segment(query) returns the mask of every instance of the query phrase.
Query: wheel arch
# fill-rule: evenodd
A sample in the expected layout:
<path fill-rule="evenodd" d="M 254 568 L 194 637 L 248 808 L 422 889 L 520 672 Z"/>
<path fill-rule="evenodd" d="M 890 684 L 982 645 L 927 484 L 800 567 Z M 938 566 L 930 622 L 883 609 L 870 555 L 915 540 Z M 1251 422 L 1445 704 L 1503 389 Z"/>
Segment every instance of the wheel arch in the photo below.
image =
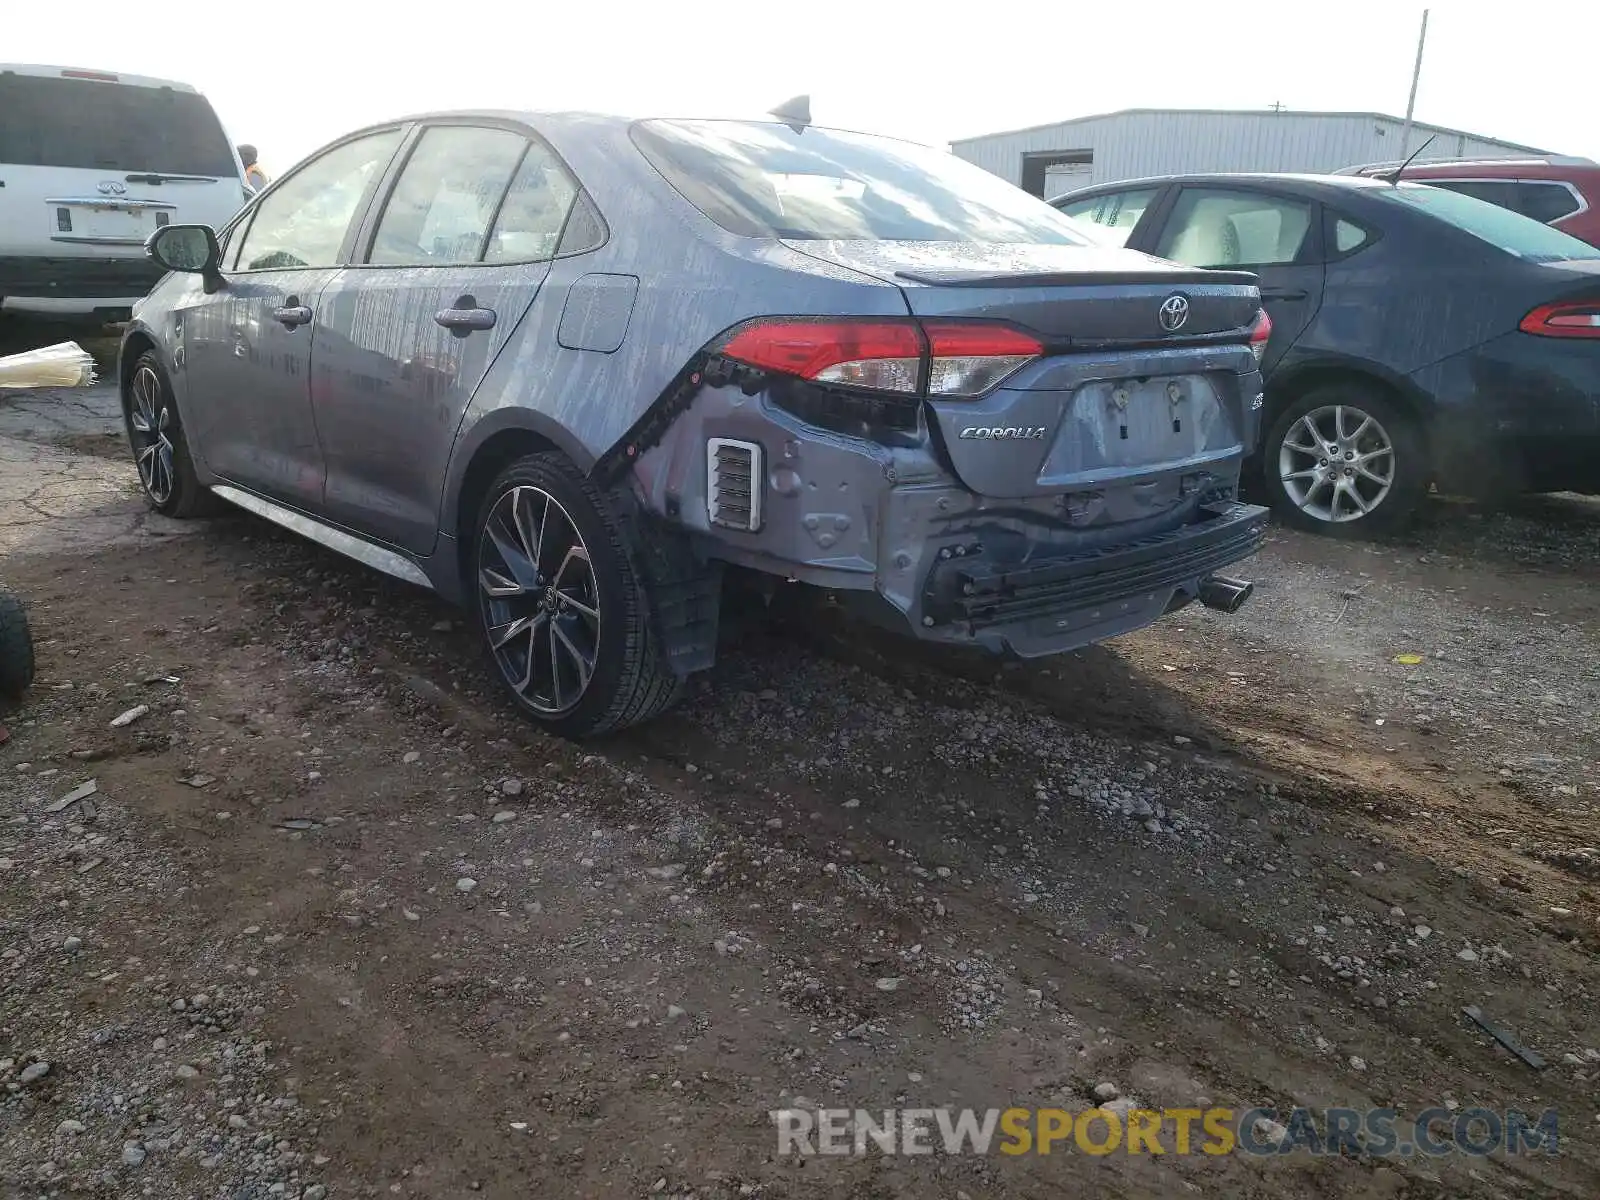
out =
<path fill-rule="evenodd" d="M 551 451 L 561 452 L 585 474 L 593 467 L 592 457 L 569 435 L 558 426 L 531 410 L 503 409 L 483 419 L 458 442 L 447 480 L 444 509 L 441 513 L 440 529 L 455 539 L 457 558 L 454 570 L 464 586 L 469 576 L 476 517 L 490 485 L 505 467 L 524 456 Z"/>
<path fill-rule="evenodd" d="M 118 365 L 118 386 L 120 399 L 125 415 L 128 409 L 133 374 L 140 358 L 149 351 L 159 353 L 155 339 L 144 329 L 134 329 L 126 335 L 119 350 Z"/>
<path fill-rule="evenodd" d="M 1304 362 L 1274 373 L 1265 390 L 1266 398 L 1261 428 L 1264 439 L 1287 407 L 1317 389 L 1341 384 L 1373 389 L 1395 404 L 1413 420 L 1416 432 L 1429 456 L 1431 471 L 1432 443 L 1429 425 L 1435 407 L 1431 397 L 1406 377 L 1369 362 L 1343 359 L 1317 359 Z"/>

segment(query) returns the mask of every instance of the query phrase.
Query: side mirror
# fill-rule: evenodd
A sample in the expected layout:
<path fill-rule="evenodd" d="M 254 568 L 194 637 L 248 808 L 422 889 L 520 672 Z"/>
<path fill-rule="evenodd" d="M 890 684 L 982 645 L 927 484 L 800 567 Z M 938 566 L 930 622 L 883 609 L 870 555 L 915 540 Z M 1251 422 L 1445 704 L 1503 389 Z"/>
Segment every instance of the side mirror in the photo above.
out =
<path fill-rule="evenodd" d="M 145 243 L 146 255 L 165 270 L 201 274 L 204 278 L 207 290 L 212 291 L 221 285 L 220 252 L 216 234 L 208 225 L 179 225 L 161 226 L 151 234 Z"/>

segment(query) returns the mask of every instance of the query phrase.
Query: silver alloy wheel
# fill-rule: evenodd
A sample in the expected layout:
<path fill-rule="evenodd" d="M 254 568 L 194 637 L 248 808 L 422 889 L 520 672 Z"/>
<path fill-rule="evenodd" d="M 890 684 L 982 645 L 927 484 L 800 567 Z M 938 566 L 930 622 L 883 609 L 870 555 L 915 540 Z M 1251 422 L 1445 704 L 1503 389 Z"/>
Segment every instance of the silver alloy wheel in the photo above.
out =
<path fill-rule="evenodd" d="M 1348 405 L 1328 405 L 1306 413 L 1287 430 L 1279 449 L 1278 462 L 1281 482 L 1290 501 L 1310 517 L 1333 524 L 1358 520 L 1374 512 L 1392 491 L 1395 475 L 1395 455 L 1392 440 L 1382 424 L 1362 409 Z"/>
<path fill-rule="evenodd" d="M 492 509 L 481 533 L 478 558 L 480 601 L 491 650 L 505 679 L 537 713 L 557 717 L 572 710 L 582 698 L 593 676 L 598 653 L 601 616 L 597 583 L 587 547 L 569 514 L 555 498 L 536 486 L 516 485 L 501 496 Z"/>
<path fill-rule="evenodd" d="M 174 448 L 168 432 L 171 421 L 171 414 L 160 379 L 151 367 L 143 366 L 138 369 L 132 382 L 132 406 L 130 421 L 134 434 L 134 450 L 142 484 L 150 498 L 158 505 L 166 504 L 171 498 L 175 485 Z"/>

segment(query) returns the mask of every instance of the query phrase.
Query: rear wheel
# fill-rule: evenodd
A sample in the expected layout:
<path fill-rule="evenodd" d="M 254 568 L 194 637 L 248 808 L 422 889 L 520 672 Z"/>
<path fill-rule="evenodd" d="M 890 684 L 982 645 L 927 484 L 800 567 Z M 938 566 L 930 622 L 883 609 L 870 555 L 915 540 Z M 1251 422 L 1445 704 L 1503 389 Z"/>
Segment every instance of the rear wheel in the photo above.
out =
<path fill-rule="evenodd" d="M 1288 524 L 1319 533 L 1348 537 L 1394 528 L 1412 517 L 1424 494 L 1428 471 L 1422 438 L 1412 417 L 1383 394 L 1354 384 L 1336 384 L 1314 389 L 1292 403 L 1280 414 L 1268 433 L 1260 460 L 1268 501 Z"/>
<path fill-rule="evenodd" d="M 147 352 L 136 362 L 124 406 L 127 431 L 146 501 L 159 513 L 176 519 L 212 515 L 223 510 L 223 502 L 199 482 L 171 390 L 156 354 Z"/>
<path fill-rule="evenodd" d="M 537 723 L 564 737 L 585 738 L 617 730 L 660 714 L 676 699 L 681 686 L 652 632 L 646 587 L 625 529 L 602 494 L 558 453 L 526 456 L 505 470 L 491 487 L 479 515 L 473 563 L 479 621 L 491 659 L 519 708 Z"/>

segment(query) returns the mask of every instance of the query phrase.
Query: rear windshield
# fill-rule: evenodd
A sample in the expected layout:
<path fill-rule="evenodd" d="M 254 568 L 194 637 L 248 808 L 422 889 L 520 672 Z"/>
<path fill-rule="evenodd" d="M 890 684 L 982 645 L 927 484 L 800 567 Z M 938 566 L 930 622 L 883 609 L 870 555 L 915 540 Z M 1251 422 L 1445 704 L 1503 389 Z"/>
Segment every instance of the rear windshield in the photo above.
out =
<path fill-rule="evenodd" d="M 89 168 L 107 171 L 237 177 L 234 152 L 208 102 L 198 94 L 163 88 L 0 72 L 0 164 L 68 168 Z"/>
<path fill-rule="evenodd" d="M 634 127 L 633 138 L 644 155 L 681 194 L 721 227 L 738 235 L 813 240 L 926 240 L 973 243 L 1033 243 L 1083 245 L 1089 242 L 1068 217 L 1003 180 L 944 152 L 897 140 L 812 127 L 797 132 L 782 124 L 721 121 L 648 121 Z"/>
<path fill-rule="evenodd" d="M 1428 213 L 1518 258 L 1535 263 L 1549 263 L 1600 258 L 1600 250 L 1566 233 L 1495 204 L 1445 188 L 1402 183 L 1397 186 L 1373 189 L 1369 193 Z"/>

